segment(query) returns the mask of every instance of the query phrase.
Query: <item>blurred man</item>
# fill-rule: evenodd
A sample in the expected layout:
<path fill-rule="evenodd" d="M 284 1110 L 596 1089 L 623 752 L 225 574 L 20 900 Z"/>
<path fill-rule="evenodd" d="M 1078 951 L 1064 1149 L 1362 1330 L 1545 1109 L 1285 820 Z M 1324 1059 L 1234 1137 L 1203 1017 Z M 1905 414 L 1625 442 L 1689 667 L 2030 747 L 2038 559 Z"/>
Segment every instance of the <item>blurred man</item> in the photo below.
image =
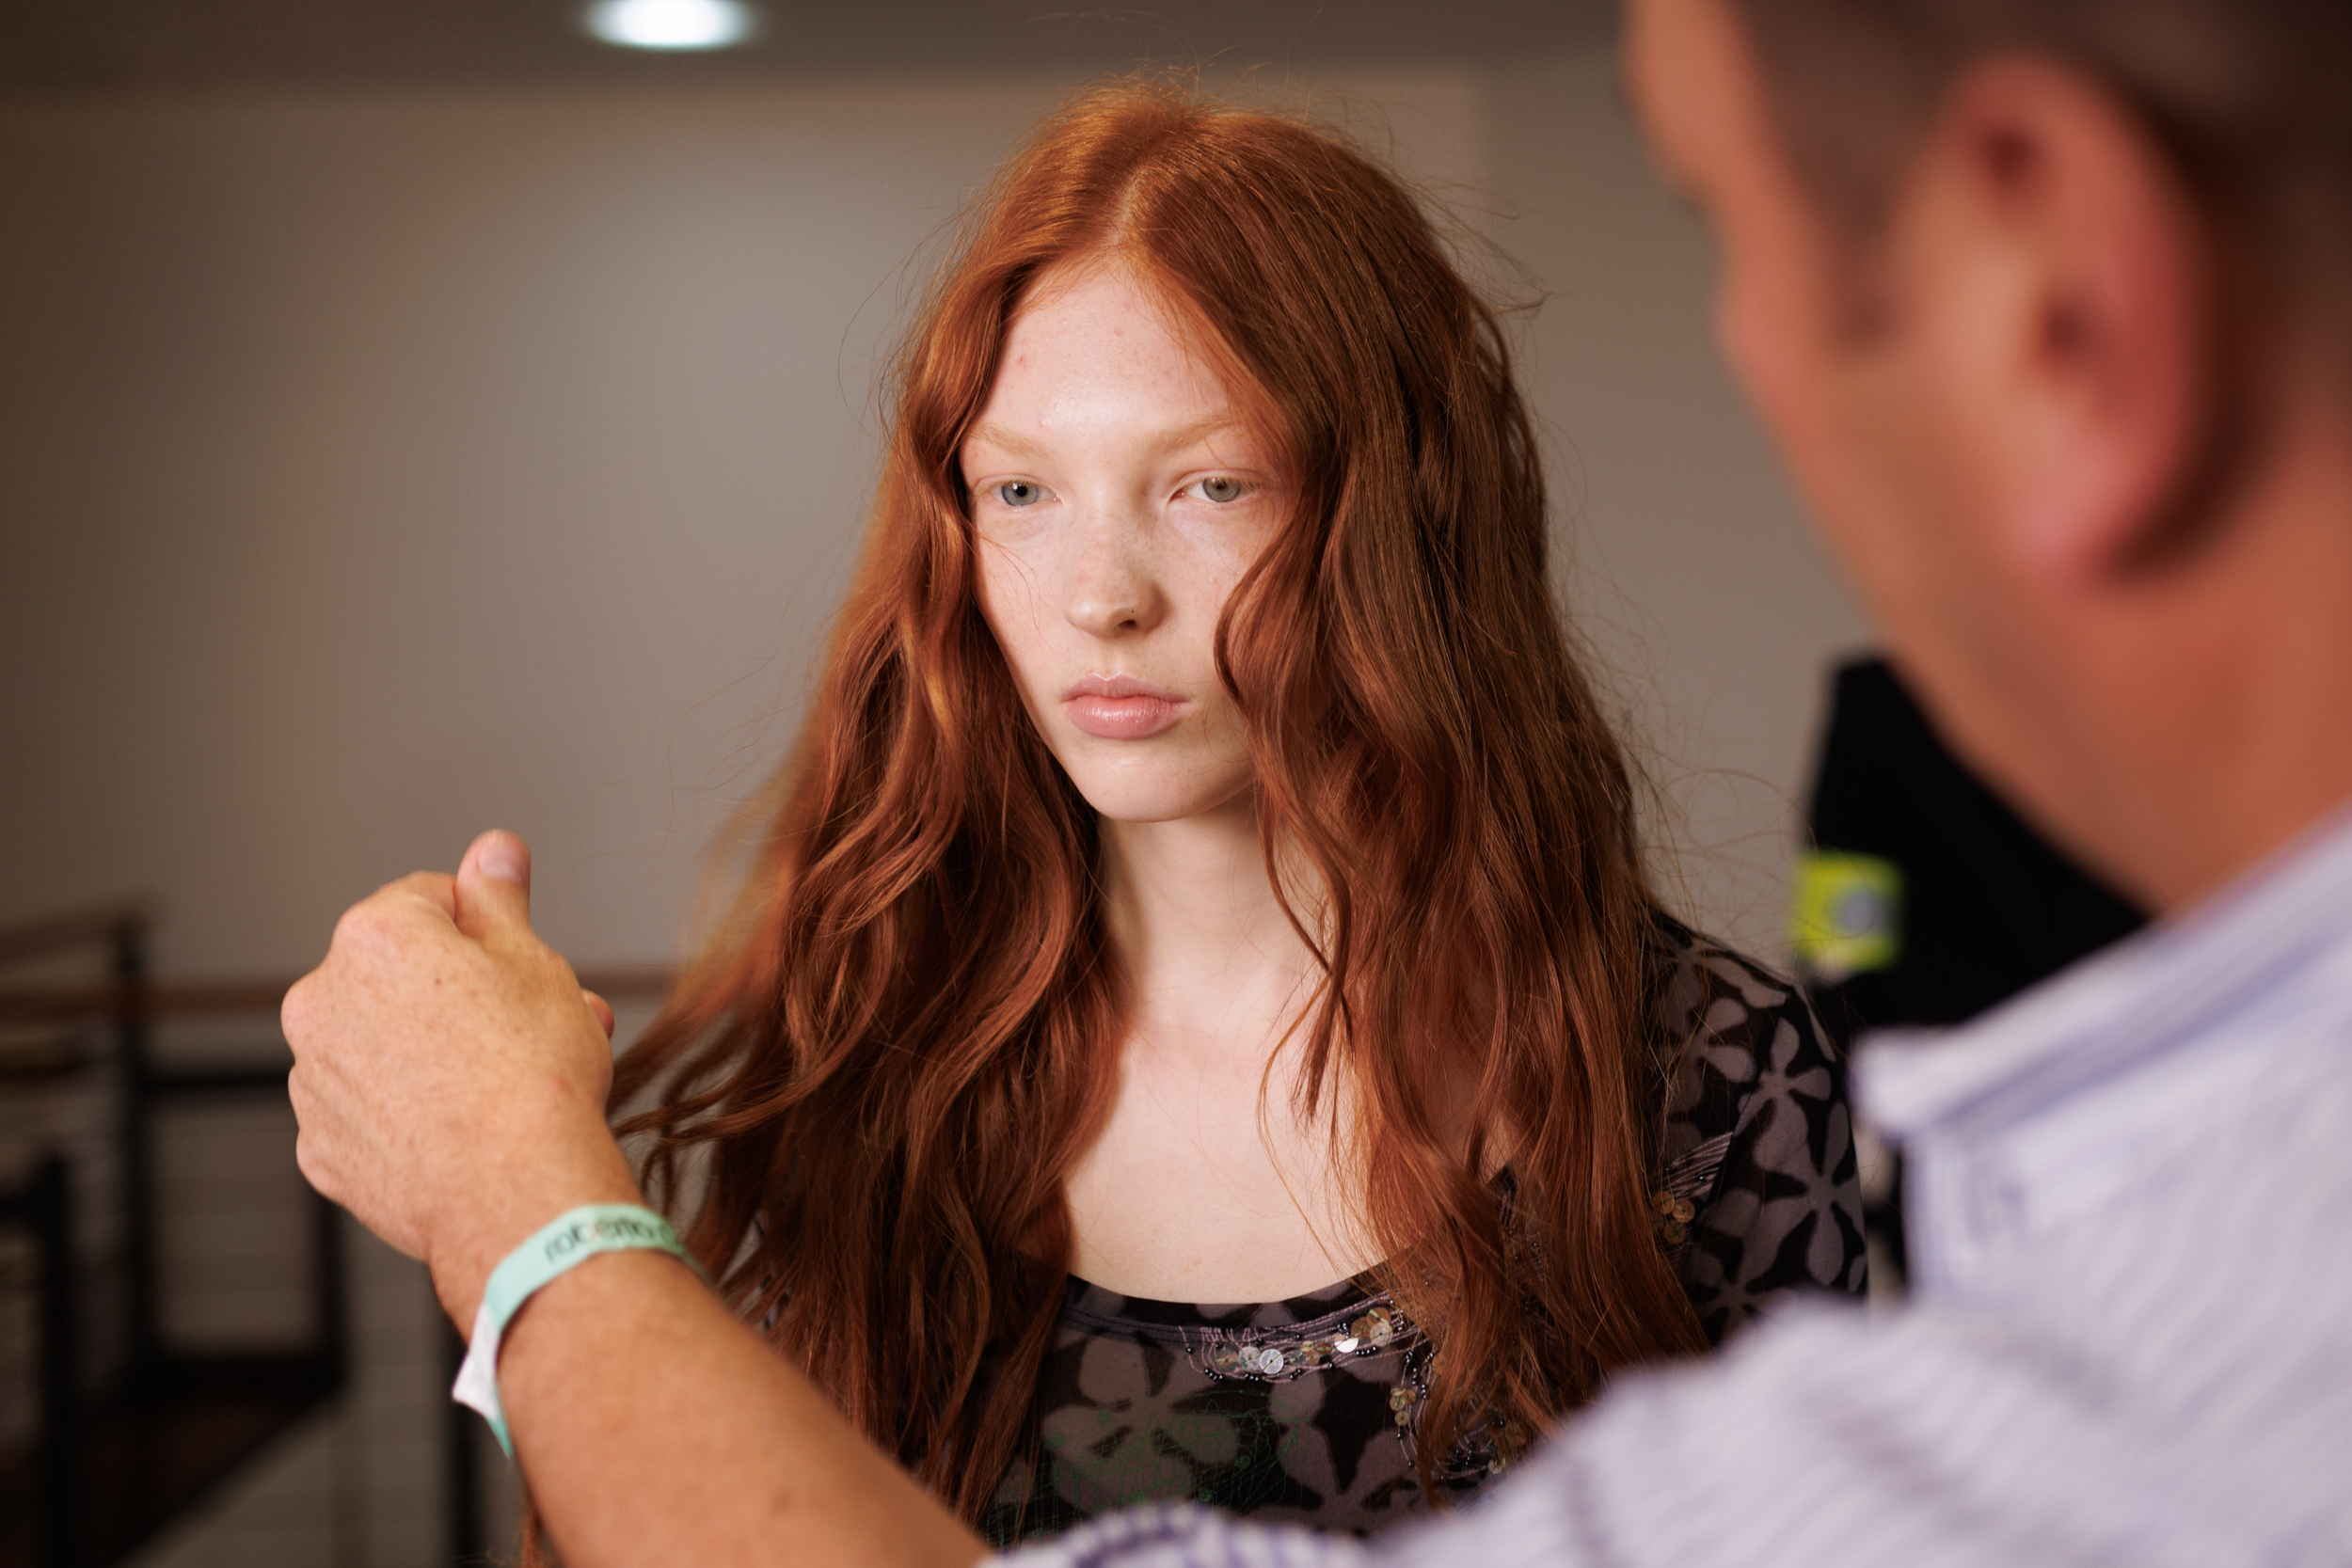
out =
<path fill-rule="evenodd" d="M 1424 1562 L 1670 1564 L 2352 1562 L 2352 10 L 2328 0 L 1634 0 L 1628 79 L 1664 166 L 1708 213 L 1724 245 L 1720 323 L 1726 350 L 1937 726 L 2044 831 L 2163 919 L 2154 929 L 1961 1031 L 1865 1057 L 1865 1108 L 1908 1153 L 1914 1295 L 1876 1319 L 1825 1306 L 1772 1320 L 1717 1364 L 1626 1380 L 1472 1513 L 1376 1544 L 1261 1531 L 1186 1509 L 1114 1517 L 1041 1550 L 1038 1563 Z M 437 910 L 356 920 L 290 1014 L 307 1168 L 364 1218 L 434 1260 L 445 1300 L 468 1302 L 499 1255 L 564 1207 L 634 1191 L 610 1145 L 566 971 L 529 935 L 518 844 L 484 839 Z M 568 1562 L 970 1561 L 980 1545 L 868 1449 L 675 1262 L 639 1252 L 601 1258 L 550 1285 L 517 1323 L 500 1374 L 530 1477 Z M 412 1082 L 438 1096 L 521 1095 L 496 1149 L 473 1148 Z"/>

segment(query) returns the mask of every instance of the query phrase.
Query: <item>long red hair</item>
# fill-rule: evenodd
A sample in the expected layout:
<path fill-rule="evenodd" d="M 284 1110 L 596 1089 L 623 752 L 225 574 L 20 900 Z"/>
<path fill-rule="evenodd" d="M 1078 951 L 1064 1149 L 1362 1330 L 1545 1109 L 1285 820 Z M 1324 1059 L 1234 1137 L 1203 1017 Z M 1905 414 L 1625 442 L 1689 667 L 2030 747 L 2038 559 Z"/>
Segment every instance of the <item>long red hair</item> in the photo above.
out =
<path fill-rule="evenodd" d="M 863 562 L 732 921 L 620 1069 L 617 1101 L 657 1090 L 664 1104 L 624 1129 L 654 1137 L 648 1181 L 693 1200 L 689 1241 L 729 1295 L 858 1425 L 969 1519 L 980 1515 L 1023 1444 L 1071 1253 L 1064 1180 L 1105 1113 L 1126 1001 L 1097 885 L 1097 820 L 1036 734 L 979 610 L 959 450 L 989 395 L 1009 325 L 1037 278 L 1069 260 L 1110 258 L 1157 286 L 1260 410 L 1293 486 L 1296 511 L 1231 600 L 1218 631 L 1218 669 L 1250 731 L 1266 860 L 1302 854 L 1320 876 L 1319 906 L 1297 914 L 1325 976 L 1304 1039 L 1308 1110 L 1336 1069 L 1351 1085 L 1342 1140 L 1368 1181 L 1362 1213 L 1387 1261 L 1375 1272 L 1437 1346 L 1419 1448 L 1425 1467 L 1476 1422 L 1521 1437 L 1586 1399 L 1613 1368 L 1704 1347 L 1644 1204 L 1662 1092 L 1647 1023 L 1651 920 L 1625 760 L 1575 659 L 1549 586 L 1547 502 L 1536 445 L 1502 330 L 1401 182 L 1335 134 L 1302 119 L 1208 103 L 1175 88 L 1125 84 L 1087 93 L 1042 127 L 999 175 L 916 320 L 895 371 L 895 418 Z M 1468 1084 L 1475 1128 L 1465 1144 L 1430 1086 Z"/>

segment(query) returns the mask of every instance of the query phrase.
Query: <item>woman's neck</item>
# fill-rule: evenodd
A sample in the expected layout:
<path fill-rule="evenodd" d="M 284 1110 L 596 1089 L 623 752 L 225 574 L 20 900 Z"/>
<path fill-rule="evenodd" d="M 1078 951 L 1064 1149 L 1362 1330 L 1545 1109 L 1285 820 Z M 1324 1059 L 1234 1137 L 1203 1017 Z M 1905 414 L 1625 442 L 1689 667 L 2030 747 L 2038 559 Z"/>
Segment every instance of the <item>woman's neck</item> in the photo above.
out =
<path fill-rule="evenodd" d="M 1126 1033 L 1117 1044 L 1116 1084 L 1102 1125 L 1068 1177 L 1074 1274 L 1124 1294 L 1176 1301 L 1243 1302 L 1287 1298 L 1352 1275 L 1375 1259 L 1360 1223 L 1363 1185 L 1331 1133 L 1347 1120 L 1345 1076 L 1336 1073 L 1314 1118 L 1295 1115 L 1303 1016 L 1316 997 L 1317 964 L 1282 909 L 1267 875 L 1253 811 L 1246 798 L 1216 813 L 1160 823 L 1103 822 L 1103 871 L 1110 931 L 1130 985 Z M 1293 895 L 1310 921 L 1314 904 Z"/>
<path fill-rule="evenodd" d="M 1291 1027 L 1313 994 L 1317 965 L 1268 878 L 1254 807 L 1247 791 L 1218 810 L 1167 822 L 1102 822 L 1103 871 L 1109 930 L 1130 981 L 1130 1029 L 1152 1050 L 1206 1058 L 1247 1057 L 1262 1069 L 1273 1042 Z M 1300 914 L 1313 918 L 1295 879 L 1291 893 Z"/>

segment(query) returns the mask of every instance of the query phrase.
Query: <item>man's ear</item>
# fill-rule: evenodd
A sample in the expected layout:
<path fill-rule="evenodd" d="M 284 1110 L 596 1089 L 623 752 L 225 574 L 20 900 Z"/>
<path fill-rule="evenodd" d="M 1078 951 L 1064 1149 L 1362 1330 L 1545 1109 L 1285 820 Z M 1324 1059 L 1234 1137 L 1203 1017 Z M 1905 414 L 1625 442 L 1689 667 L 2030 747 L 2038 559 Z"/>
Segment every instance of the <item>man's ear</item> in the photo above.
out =
<path fill-rule="evenodd" d="M 1963 444 L 1970 505 L 2012 569 L 2049 587 L 2076 586 L 2124 569 L 2151 552 L 2201 467 L 2213 412 L 2214 267 L 2196 208 L 2152 137 L 2122 104 L 2087 81 L 2043 61 L 2000 57 L 1973 67 L 1950 92 L 1899 200 L 1897 254 L 1911 309 L 1950 436 Z"/>

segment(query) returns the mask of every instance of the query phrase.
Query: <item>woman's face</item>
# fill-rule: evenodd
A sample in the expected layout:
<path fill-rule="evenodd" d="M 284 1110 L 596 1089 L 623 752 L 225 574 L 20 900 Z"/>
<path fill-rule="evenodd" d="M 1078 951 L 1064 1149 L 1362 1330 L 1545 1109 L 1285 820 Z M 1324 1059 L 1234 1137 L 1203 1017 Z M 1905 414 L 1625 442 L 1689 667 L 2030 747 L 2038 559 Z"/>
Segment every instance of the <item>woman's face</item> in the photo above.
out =
<path fill-rule="evenodd" d="M 1216 674 L 1213 642 L 1223 606 L 1281 521 L 1279 479 L 1218 375 L 1180 340 L 1156 294 L 1121 267 L 1104 265 L 1043 278 L 1012 325 L 991 396 L 960 455 L 978 546 L 980 604 L 1038 729 L 1079 790 L 1106 818 L 1160 822 L 1215 811 L 1240 799 L 1252 779 L 1245 733 Z"/>

